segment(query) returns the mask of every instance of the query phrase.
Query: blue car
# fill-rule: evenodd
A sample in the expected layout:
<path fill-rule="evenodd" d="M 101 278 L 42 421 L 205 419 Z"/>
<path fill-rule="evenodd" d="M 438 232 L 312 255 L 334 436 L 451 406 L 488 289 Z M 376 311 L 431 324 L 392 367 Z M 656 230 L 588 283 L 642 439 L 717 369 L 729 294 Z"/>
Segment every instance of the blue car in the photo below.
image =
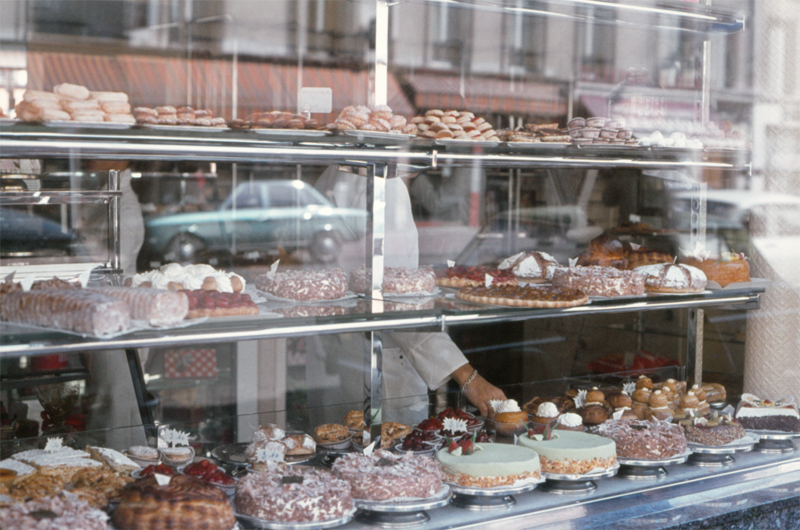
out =
<path fill-rule="evenodd" d="M 146 222 L 145 244 L 142 253 L 149 266 L 168 262 L 191 263 L 205 260 L 209 253 L 223 253 L 248 256 L 275 254 L 281 249 L 287 252 L 307 249 L 315 262 L 328 263 L 334 259 L 342 243 L 362 238 L 366 229 L 366 211 L 334 207 L 319 191 L 299 180 L 270 180 L 239 184 L 230 197 L 215 211 L 177 214 L 154 218 Z"/>

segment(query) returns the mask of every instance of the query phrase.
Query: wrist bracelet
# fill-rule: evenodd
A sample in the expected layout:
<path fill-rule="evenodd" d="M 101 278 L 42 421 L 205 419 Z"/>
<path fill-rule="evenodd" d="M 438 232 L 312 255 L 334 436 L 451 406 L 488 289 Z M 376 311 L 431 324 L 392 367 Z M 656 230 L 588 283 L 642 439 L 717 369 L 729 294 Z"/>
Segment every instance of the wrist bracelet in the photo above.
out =
<path fill-rule="evenodd" d="M 462 386 L 461 388 L 462 392 L 465 392 L 468 386 L 474 379 L 478 374 L 478 370 L 476 369 L 475 369 L 468 378 Z"/>

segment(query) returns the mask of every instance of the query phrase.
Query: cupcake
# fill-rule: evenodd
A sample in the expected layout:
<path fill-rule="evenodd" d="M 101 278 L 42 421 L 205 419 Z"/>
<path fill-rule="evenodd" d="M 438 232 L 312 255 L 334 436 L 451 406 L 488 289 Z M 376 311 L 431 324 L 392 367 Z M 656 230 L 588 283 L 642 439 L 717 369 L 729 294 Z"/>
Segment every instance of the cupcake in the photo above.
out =
<path fill-rule="evenodd" d="M 150 465 L 156 465 L 159 461 L 159 453 L 157 449 L 146 446 L 132 446 L 127 450 L 127 455 L 130 459 L 144 468 Z"/>

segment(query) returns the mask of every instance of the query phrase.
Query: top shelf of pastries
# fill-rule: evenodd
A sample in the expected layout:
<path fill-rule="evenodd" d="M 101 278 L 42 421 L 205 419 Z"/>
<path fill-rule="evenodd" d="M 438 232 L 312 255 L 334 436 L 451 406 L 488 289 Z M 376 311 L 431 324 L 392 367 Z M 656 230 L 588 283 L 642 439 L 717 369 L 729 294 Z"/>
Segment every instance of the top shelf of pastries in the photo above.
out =
<path fill-rule="evenodd" d="M 448 0 L 447 4 L 460 6 L 480 11 L 499 11 L 528 16 L 568 18 L 581 23 L 623 26 L 658 27 L 700 33 L 723 34 L 735 33 L 745 29 L 745 19 L 743 15 L 730 10 L 721 9 L 693 0 L 670 0 L 648 3 L 628 1 L 600 0 L 546 0 L 520 3 L 513 0 L 503 0 L 492 2 L 481 0 Z M 438 3 L 442 0 L 413 0 L 415 2 Z"/>

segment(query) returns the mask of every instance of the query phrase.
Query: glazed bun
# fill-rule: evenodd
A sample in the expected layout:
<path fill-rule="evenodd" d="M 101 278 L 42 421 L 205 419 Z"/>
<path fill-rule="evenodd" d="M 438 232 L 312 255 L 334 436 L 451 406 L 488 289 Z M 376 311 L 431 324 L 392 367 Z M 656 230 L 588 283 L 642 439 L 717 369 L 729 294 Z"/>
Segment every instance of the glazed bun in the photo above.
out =
<path fill-rule="evenodd" d="M 651 390 L 653 389 L 653 384 L 652 379 L 642 374 L 636 381 L 636 389 L 645 388 Z"/>
<path fill-rule="evenodd" d="M 632 405 L 632 400 L 628 393 L 624 391 L 620 393 L 614 395 L 609 398 L 609 404 L 616 409 L 626 407 L 630 408 Z"/>
<path fill-rule="evenodd" d="M 651 408 L 664 408 L 669 406 L 669 400 L 666 394 L 665 394 L 659 390 L 655 390 L 650 396 L 648 403 Z"/>
<path fill-rule="evenodd" d="M 634 392 L 632 397 L 633 401 L 639 403 L 648 404 L 652 393 L 649 389 L 645 388 L 639 388 Z"/>

